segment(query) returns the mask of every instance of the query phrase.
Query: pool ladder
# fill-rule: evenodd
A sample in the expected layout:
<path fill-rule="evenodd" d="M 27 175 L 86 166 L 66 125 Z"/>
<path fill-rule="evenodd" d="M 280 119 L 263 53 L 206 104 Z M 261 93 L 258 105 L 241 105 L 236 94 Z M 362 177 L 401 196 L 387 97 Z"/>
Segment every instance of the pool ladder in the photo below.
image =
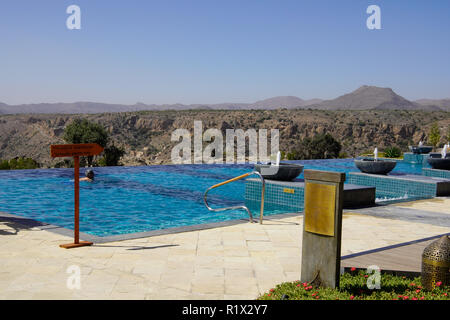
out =
<path fill-rule="evenodd" d="M 257 171 L 253 171 L 242 175 L 228 180 L 217 184 L 210 187 L 205 191 L 203 199 L 204 203 L 208 210 L 215 212 L 219 212 L 229 210 L 243 209 L 247 211 L 249 215 L 250 222 L 253 223 L 253 217 L 251 211 L 245 205 L 239 206 L 235 206 L 220 208 L 211 208 L 208 204 L 207 199 L 207 195 L 209 191 L 216 188 L 235 181 L 240 180 L 249 176 L 253 175 L 257 175 L 261 179 L 262 185 L 261 197 L 260 220 L 260 224 L 262 224 L 263 220 L 264 203 L 265 183 L 263 176 Z"/>

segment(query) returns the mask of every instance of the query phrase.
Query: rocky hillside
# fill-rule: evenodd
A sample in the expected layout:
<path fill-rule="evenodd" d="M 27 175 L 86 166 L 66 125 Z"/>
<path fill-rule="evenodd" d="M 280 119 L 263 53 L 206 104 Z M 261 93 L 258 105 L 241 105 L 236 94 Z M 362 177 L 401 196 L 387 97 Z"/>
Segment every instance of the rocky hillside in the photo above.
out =
<path fill-rule="evenodd" d="M 366 110 L 368 111 L 348 111 L 302 110 L 278 109 L 280 110 L 196 110 L 174 111 L 147 111 L 124 113 L 113 113 L 78 115 L 0 115 L 0 158 L 7 159 L 19 156 L 31 157 L 46 166 L 52 166 L 57 162 L 49 157 L 49 144 L 63 143 L 61 137 L 66 125 L 77 117 L 83 117 L 101 124 L 106 127 L 114 143 L 125 148 L 126 154 L 122 162 L 126 165 L 136 165 L 170 163 L 171 150 L 176 143 L 169 140 L 174 129 L 183 128 L 193 130 L 194 120 L 202 120 L 204 129 L 211 128 L 218 128 L 224 132 L 228 128 L 280 129 L 280 150 L 290 152 L 299 140 L 305 137 L 328 132 L 341 142 L 344 151 L 351 157 L 376 147 L 382 150 L 386 146 L 397 145 L 406 150 L 409 144 L 417 143 L 421 140 L 426 141 L 431 124 L 437 120 L 444 136 L 450 123 L 450 112 Z"/>

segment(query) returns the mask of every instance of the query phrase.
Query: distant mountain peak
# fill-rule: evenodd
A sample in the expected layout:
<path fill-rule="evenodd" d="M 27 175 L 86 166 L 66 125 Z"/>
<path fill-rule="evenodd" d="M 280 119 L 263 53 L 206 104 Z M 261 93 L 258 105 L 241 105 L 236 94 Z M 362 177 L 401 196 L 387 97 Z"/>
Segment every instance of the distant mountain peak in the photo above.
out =
<path fill-rule="evenodd" d="M 408 110 L 429 109 L 429 108 L 408 100 L 397 94 L 390 88 L 384 88 L 375 86 L 363 85 L 351 93 L 345 94 L 335 99 L 324 101 L 315 107 L 318 109 L 343 110 L 341 109 L 352 110 L 386 109 L 395 110 Z"/>
<path fill-rule="evenodd" d="M 395 93 L 391 88 L 386 88 L 369 85 L 363 85 L 352 92 L 343 95 L 331 100 L 325 100 L 317 99 L 305 100 L 295 96 L 277 96 L 251 103 L 196 104 L 186 105 L 181 103 L 156 105 L 152 104 L 148 105 L 141 102 L 137 102 L 133 105 L 128 105 L 94 102 L 90 102 L 80 101 L 72 103 L 48 103 L 13 105 L 8 105 L 0 102 L 0 114 L 9 114 L 24 113 L 33 114 L 42 113 L 67 114 L 124 112 L 146 110 L 183 110 L 194 109 L 239 110 L 256 109 L 303 108 L 321 109 L 330 110 L 367 110 L 371 109 L 408 110 L 450 110 L 450 102 L 448 99 L 438 100 L 425 99 L 412 102 Z"/>

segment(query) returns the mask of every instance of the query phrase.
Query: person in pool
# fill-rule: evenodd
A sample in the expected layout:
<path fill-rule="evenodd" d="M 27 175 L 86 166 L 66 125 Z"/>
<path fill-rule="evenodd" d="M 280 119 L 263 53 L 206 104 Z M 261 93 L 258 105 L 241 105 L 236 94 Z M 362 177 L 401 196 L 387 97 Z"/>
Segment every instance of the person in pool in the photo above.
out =
<path fill-rule="evenodd" d="M 94 178 L 94 174 L 93 170 L 90 170 L 90 169 L 85 172 L 86 177 L 85 178 L 81 178 L 80 181 L 84 181 L 93 182 Z"/>

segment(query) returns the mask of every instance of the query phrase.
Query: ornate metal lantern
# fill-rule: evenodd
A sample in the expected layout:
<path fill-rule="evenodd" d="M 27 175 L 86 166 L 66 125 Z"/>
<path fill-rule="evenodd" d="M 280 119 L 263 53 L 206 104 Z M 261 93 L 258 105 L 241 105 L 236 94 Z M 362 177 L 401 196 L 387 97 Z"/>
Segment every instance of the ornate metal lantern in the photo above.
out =
<path fill-rule="evenodd" d="M 450 237 L 446 235 L 433 242 L 424 249 L 422 256 L 422 284 L 425 289 L 432 290 L 435 286 L 437 282 L 442 282 L 442 285 L 450 285 Z"/>

